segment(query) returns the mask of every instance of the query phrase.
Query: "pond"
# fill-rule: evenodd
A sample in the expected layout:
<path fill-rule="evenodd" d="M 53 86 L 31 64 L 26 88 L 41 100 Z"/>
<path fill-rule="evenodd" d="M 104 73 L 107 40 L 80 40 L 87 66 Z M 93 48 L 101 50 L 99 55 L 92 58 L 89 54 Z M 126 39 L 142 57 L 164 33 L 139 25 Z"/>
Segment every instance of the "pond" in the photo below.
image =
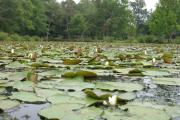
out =
<path fill-rule="evenodd" d="M 50 119 L 65 120 L 133 120 L 150 120 L 154 119 L 159 120 L 180 120 L 180 45 L 139 44 L 105 43 L 84 43 L 46 42 L 17 42 L 2 42 L 0 45 L 0 119 L 5 120 L 46 120 Z"/>

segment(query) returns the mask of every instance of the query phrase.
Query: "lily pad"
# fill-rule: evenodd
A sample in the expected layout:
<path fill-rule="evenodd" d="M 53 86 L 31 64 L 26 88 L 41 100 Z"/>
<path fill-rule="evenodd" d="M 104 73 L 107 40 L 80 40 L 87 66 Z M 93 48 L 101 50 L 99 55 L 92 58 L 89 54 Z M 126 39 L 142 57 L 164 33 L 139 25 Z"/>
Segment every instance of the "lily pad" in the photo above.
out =
<path fill-rule="evenodd" d="M 43 73 L 38 73 L 38 75 L 45 77 L 61 77 L 62 71 L 58 70 L 48 70 L 50 71 L 41 72 Z"/>
<path fill-rule="evenodd" d="M 7 110 L 15 107 L 21 104 L 20 103 L 20 102 L 13 100 L 0 100 L 0 109 L 4 111 L 5 110 Z"/>
<path fill-rule="evenodd" d="M 32 92 L 34 87 L 35 87 L 34 83 L 30 81 L 26 81 L 22 82 L 23 81 L 18 81 L 14 83 L 12 87 L 20 91 L 28 91 Z"/>
<path fill-rule="evenodd" d="M 169 72 L 165 71 L 157 71 L 149 70 L 141 73 L 143 73 L 143 75 L 148 76 L 169 76 L 171 74 Z"/>
<path fill-rule="evenodd" d="M 65 90 L 68 91 L 72 91 L 70 90 L 75 91 L 81 91 L 88 88 L 93 88 L 96 86 L 92 83 L 84 82 L 80 81 L 66 80 L 67 81 L 63 81 L 59 83 L 54 87 L 57 89 Z"/>
<path fill-rule="evenodd" d="M 63 62 L 63 64 L 68 65 L 76 65 L 82 62 L 82 60 L 76 59 L 64 59 Z"/>
<path fill-rule="evenodd" d="M 133 70 L 133 68 L 122 68 L 120 69 L 115 69 L 114 71 L 122 74 L 125 75 L 129 73 L 129 71 Z"/>
<path fill-rule="evenodd" d="M 16 72 L 14 73 L 6 73 L 7 75 L 8 80 L 16 81 L 20 81 L 26 79 L 27 75 L 27 72 Z"/>
<path fill-rule="evenodd" d="M 47 100 L 53 104 L 64 103 L 65 104 L 70 103 L 74 103 L 83 104 L 83 103 L 82 99 L 71 96 L 60 94 L 58 94 L 47 98 Z"/>
<path fill-rule="evenodd" d="M 180 86 L 180 78 L 154 78 L 152 79 L 155 84 L 169 85 L 173 85 L 176 86 L 176 85 Z"/>
<path fill-rule="evenodd" d="M 11 94 L 13 95 L 8 97 L 11 99 L 18 100 L 30 103 L 36 103 L 43 102 L 47 101 L 43 98 L 36 96 L 36 94 L 31 92 L 15 92 Z"/>
<path fill-rule="evenodd" d="M 56 89 L 45 89 L 35 88 L 36 95 L 39 97 L 47 98 L 48 97 L 58 94 L 66 94 L 62 91 L 60 91 Z"/>
<path fill-rule="evenodd" d="M 136 94 L 133 92 L 125 92 L 127 93 L 122 93 L 118 95 L 119 98 L 125 100 L 129 101 L 135 99 L 136 98 Z"/>
<path fill-rule="evenodd" d="M 93 78 L 97 77 L 97 74 L 93 72 L 89 71 L 79 70 L 81 71 L 73 72 L 67 72 L 62 75 L 64 77 L 72 77 L 83 76 L 85 78 Z"/>
<path fill-rule="evenodd" d="M 83 107 L 83 105 L 79 104 L 55 104 L 57 105 L 53 105 L 40 111 L 39 115 L 42 116 L 43 116 L 48 119 L 52 119 L 65 120 L 90 120 L 94 119 L 99 118 L 102 112 L 102 110 L 98 108 L 92 107 L 91 108 L 79 109 Z"/>
<path fill-rule="evenodd" d="M 113 95 L 109 92 L 103 92 L 99 90 L 94 91 L 96 90 L 94 90 L 86 89 L 84 92 L 87 96 L 93 98 L 93 99 L 102 100 L 106 100 L 111 96 Z"/>
<path fill-rule="evenodd" d="M 97 86 L 95 86 L 97 89 L 108 90 L 112 91 L 117 90 L 129 92 L 135 91 L 139 91 L 143 89 L 143 86 L 141 84 L 131 83 L 127 83 L 113 82 L 96 82 L 95 85 Z"/>
<path fill-rule="evenodd" d="M 19 69 L 27 67 L 27 66 L 16 61 L 17 62 L 13 62 L 5 66 L 6 68 L 13 69 Z"/>
<path fill-rule="evenodd" d="M 121 120 L 119 119 L 124 120 L 169 120 L 170 118 L 164 110 L 161 110 L 150 107 L 146 107 L 133 105 L 126 105 L 120 108 L 123 109 L 127 109 L 127 113 L 126 111 L 122 112 L 124 111 L 117 111 L 105 110 L 103 117 L 104 118 L 108 119 L 109 120 Z"/>
<path fill-rule="evenodd" d="M 136 98 L 136 94 L 132 92 L 122 93 L 121 94 L 117 92 L 113 93 L 114 92 L 110 92 L 98 90 L 93 90 L 87 89 L 83 92 L 85 92 L 87 96 L 93 98 L 93 99 L 102 100 L 108 100 L 108 98 L 114 95 L 116 95 L 118 100 L 118 101 L 122 102 L 123 101 L 128 101 L 132 100 Z"/>
<path fill-rule="evenodd" d="M 4 95 L 0 95 L 0 100 L 4 100 L 8 98 L 8 97 Z"/>

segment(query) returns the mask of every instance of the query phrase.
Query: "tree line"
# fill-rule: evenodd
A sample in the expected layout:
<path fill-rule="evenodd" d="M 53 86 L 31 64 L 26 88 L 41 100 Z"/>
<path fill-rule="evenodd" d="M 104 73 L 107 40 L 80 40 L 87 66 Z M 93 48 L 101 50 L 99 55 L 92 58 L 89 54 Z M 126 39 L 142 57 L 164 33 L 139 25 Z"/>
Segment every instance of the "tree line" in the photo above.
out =
<path fill-rule="evenodd" d="M 60 38 L 64 39 L 81 38 L 102 39 L 106 38 L 119 39 L 128 39 L 134 37 L 146 35 L 153 35 L 170 39 L 173 35 L 177 35 L 180 30 L 180 0 L 159 0 L 155 11 L 148 11 L 145 4 L 144 0 L 136 0 L 132 2 L 128 0 L 82 0 L 77 4 L 72 0 L 67 0 L 59 3 L 55 0 L 0 0 L 0 31 L 5 32 L 11 34 L 15 33 L 21 35 L 38 36 L 48 38 Z"/>

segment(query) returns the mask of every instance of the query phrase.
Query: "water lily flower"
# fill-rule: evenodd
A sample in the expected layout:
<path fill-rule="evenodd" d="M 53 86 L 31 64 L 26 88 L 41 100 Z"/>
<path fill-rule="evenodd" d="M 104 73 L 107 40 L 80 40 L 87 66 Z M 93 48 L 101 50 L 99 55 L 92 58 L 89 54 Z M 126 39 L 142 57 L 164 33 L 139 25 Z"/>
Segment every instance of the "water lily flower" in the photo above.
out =
<path fill-rule="evenodd" d="M 32 58 L 33 54 L 34 53 L 30 53 L 28 56 L 28 58 Z"/>
<path fill-rule="evenodd" d="M 45 47 L 42 45 L 40 45 L 40 48 L 43 49 Z"/>
<path fill-rule="evenodd" d="M 107 60 L 105 63 L 105 66 L 109 66 L 109 62 Z"/>
<path fill-rule="evenodd" d="M 144 54 L 147 55 L 147 51 L 145 49 Z"/>
<path fill-rule="evenodd" d="M 96 52 L 98 52 L 98 48 L 96 46 L 95 51 Z"/>
<path fill-rule="evenodd" d="M 156 58 L 153 58 L 152 61 L 154 64 L 156 62 Z"/>
<path fill-rule="evenodd" d="M 15 52 L 15 50 L 13 49 L 11 49 L 11 53 L 14 54 Z"/>
<path fill-rule="evenodd" d="M 103 101 L 103 105 L 108 105 L 108 102 L 107 101 Z"/>
<path fill-rule="evenodd" d="M 117 96 L 115 95 L 111 96 L 113 97 L 109 97 L 109 103 L 111 106 L 115 106 L 117 103 Z"/>

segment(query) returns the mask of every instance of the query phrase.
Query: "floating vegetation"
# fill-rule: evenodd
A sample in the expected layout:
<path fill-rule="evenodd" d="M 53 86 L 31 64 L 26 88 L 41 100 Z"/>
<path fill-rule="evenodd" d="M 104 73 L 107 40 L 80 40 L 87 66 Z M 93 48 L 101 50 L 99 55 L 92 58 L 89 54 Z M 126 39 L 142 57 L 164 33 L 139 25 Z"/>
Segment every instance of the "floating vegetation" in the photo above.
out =
<path fill-rule="evenodd" d="M 29 48 L 24 47 L 28 43 L 13 43 L 13 47 L 6 47 L 8 46 L 12 46 L 12 43 L 2 44 L 0 46 L 0 73 L 0 110 L 3 116 L 7 115 L 8 119 L 12 119 L 16 117 L 19 120 L 21 120 L 22 115 L 16 115 L 23 110 L 29 110 L 33 111 L 34 107 L 39 107 L 35 110 L 36 120 L 46 119 L 69 120 L 86 120 L 90 119 L 95 120 L 138 120 L 142 117 L 142 120 L 150 120 L 154 119 L 161 120 L 169 120 L 172 118 L 177 118 L 180 114 L 180 98 L 179 94 L 180 90 L 180 66 L 179 61 L 180 51 L 176 45 L 177 49 L 168 49 L 164 46 L 134 44 L 135 45 L 130 46 L 113 42 L 110 46 L 105 43 L 100 43 L 99 47 L 92 43 L 87 44 L 83 43 L 44 43 L 44 44 L 36 42 Z M 28 57 L 30 50 L 32 54 Z M 174 48 L 174 46 L 170 46 L 169 48 Z M 26 108 L 24 105 L 30 106 Z M 30 112 L 27 114 L 31 116 Z"/>

